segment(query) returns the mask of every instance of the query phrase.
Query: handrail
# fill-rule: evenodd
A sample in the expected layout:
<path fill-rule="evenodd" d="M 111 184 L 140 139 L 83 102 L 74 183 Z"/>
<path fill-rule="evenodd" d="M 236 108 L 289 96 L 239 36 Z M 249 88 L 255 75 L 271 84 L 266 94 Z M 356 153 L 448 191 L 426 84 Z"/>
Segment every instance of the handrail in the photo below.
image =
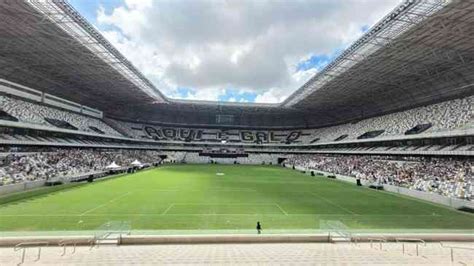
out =
<path fill-rule="evenodd" d="M 67 246 L 72 244 L 73 247 L 73 251 L 70 253 L 73 254 L 76 252 L 76 248 L 77 242 L 76 240 L 68 240 L 64 239 L 66 240 L 61 240 L 58 245 L 61 247 L 63 247 L 63 251 L 61 255 L 62 256 L 64 256 L 66 254 L 66 250 Z"/>
<path fill-rule="evenodd" d="M 34 242 L 21 242 L 14 246 L 14 252 L 22 250 L 21 261 L 16 265 L 20 265 L 24 263 L 26 254 L 26 249 L 29 247 L 37 247 L 38 249 L 37 257 L 35 261 L 39 261 L 41 256 L 41 247 L 44 246 L 48 246 L 49 244 L 49 242 L 45 241 L 38 241 Z"/>
<path fill-rule="evenodd" d="M 351 243 L 355 243 L 353 244 L 358 245 L 358 241 L 363 240 L 361 239 L 364 239 L 359 236 L 351 236 L 351 240 L 350 238 Z"/>
<path fill-rule="evenodd" d="M 383 243 L 387 242 L 386 238 L 382 237 L 372 237 L 367 239 L 370 241 L 370 246 L 372 249 L 373 245 L 373 241 L 378 241 L 379 243 L 379 249 L 382 250 L 383 250 L 382 243 Z"/>
<path fill-rule="evenodd" d="M 38 246 L 49 245 L 49 242 L 45 241 L 35 241 L 31 242 L 24 242 L 18 243 L 18 244 L 14 246 L 15 251 L 16 251 L 23 248 L 30 246 L 34 247 Z"/>
<path fill-rule="evenodd" d="M 461 249 L 463 249 L 474 250 L 474 247 L 462 246 L 450 246 L 446 245 L 442 242 L 440 242 L 441 247 L 446 248 Z"/>
<path fill-rule="evenodd" d="M 395 238 L 396 242 L 419 242 L 424 244 L 425 246 L 426 244 L 426 243 L 423 239 L 413 238 Z"/>
<path fill-rule="evenodd" d="M 416 244 L 416 256 L 419 256 L 419 243 L 422 243 L 424 247 L 425 245 L 426 247 L 426 243 L 423 239 L 415 238 L 395 238 L 396 242 L 398 243 L 402 243 L 402 254 L 405 254 L 405 243 L 408 242 L 415 242 Z"/>
<path fill-rule="evenodd" d="M 442 242 L 440 242 L 440 246 L 443 248 L 449 248 L 450 250 L 451 263 L 452 262 L 454 262 L 454 249 L 459 249 L 470 250 L 474 250 L 474 247 L 470 247 L 464 246 L 465 247 L 455 246 L 450 246 L 446 245 Z"/>
<path fill-rule="evenodd" d="M 90 245 L 89 251 L 90 249 L 91 251 L 94 247 L 97 241 L 97 237 L 95 235 L 93 238 L 88 241 L 88 242 Z"/>

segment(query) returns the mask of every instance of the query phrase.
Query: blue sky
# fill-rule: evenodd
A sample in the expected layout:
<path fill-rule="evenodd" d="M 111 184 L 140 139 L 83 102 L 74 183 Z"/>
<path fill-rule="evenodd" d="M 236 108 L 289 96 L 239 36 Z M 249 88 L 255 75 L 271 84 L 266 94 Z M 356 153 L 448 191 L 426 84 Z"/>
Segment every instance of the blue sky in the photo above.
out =
<path fill-rule="evenodd" d="M 92 24 L 166 95 L 173 98 L 241 102 L 280 102 L 333 60 L 341 51 L 359 37 L 397 4 L 400 0 L 370 0 L 363 2 L 352 0 L 315 1 L 309 0 L 280 2 L 243 0 L 238 2 L 210 0 L 179 1 L 171 0 L 68 0 L 72 5 Z"/>
<path fill-rule="evenodd" d="M 90 0 L 68 0 L 71 5 L 78 11 L 91 23 L 97 26 L 97 10 L 102 6 L 105 10 L 111 11 L 115 8 L 122 6 L 125 2 L 122 0 L 96 0 L 98 1 Z"/>

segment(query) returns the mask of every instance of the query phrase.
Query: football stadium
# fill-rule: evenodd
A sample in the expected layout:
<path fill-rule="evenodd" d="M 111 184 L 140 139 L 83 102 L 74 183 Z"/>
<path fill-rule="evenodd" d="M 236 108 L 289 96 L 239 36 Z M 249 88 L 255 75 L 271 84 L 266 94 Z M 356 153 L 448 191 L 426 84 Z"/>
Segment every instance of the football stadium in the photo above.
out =
<path fill-rule="evenodd" d="M 277 42 L 298 34 L 296 29 L 278 24 L 264 34 L 280 36 L 265 50 L 270 57 L 250 55 L 248 66 L 240 62 L 264 37 L 254 39 L 231 56 L 232 63 L 215 66 L 223 43 L 234 41 L 240 36 L 257 29 L 269 9 L 283 17 L 292 12 L 310 14 L 309 21 L 288 15 L 289 21 L 304 24 L 321 15 L 315 10 L 297 9 L 302 2 L 187 1 L 193 11 L 179 15 L 159 1 L 125 1 L 125 7 L 106 8 L 112 1 L 98 1 L 97 20 L 84 7 L 96 1 L 37 0 L 0 0 L 0 265 L 58 264 L 62 265 L 179 264 L 275 264 L 350 265 L 354 264 L 449 265 L 474 265 L 474 2 L 469 0 L 414 0 L 398 1 L 357 34 L 316 68 L 314 56 L 295 67 L 298 73 L 309 76 L 294 87 L 282 82 L 280 101 L 259 100 L 280 85 L 245 99 L 253 90 L 229 97 L 217 96 L 213 80 L 225 80 L 225 84 L 256 86 L 266 79 L 276 81 L 280 79 L 270 58 L 282 51 L 289 56 L 292 51 L 314 43 L 295 40 L 278 48 Z M 169 38 L 163 24 L 185 21 L 187 15 L 212 17 L 212 9 L 222 10 L 231 5 L 223 21 L 194 31 L 179 27 L 171 35 L 184 34 L 184 44 Z M 148 68 L 156 67 L 154 56 L 147 57 L 147 49 L 127 48 L 135 34 L 145 41 L 155 30 L 162 50 L 150 52 L 163 61 L 169 60 L 160 80 Z M 335 1 L 331 3 L 308 1 L 324 10 L 324 5 L 338 5 L 375 13 L 381 1 Z M 211 49 L 201 53 L 217 58 L 193 57 L 188 67 L 173 62 L 179 57 L 170 47 L 174 45 L 186 51 Z M 256 19 L 249 28 L 240 29 L 235 15 L 245 4 Z M 150 13 L 153 5 L 168 16 L 133 24 L 134 15 Z M 195 40 L 208 40 L 206 33 L 223 39 L 204 47 Z M 318 42 L 331 35 L 331 25 L 318 22 L 323 30 Z M 329 19 L 341 25 L 352 18 L 339 16 Z M 173 80 L 177 97 L 166 80 Z M 198 24 L 206 19 L 189 20 L 189 24 Z M 119 19 L 125 17 L 126 22 L 121 29 Z M 258 71 L 247 73 L 252 64 Z"/>

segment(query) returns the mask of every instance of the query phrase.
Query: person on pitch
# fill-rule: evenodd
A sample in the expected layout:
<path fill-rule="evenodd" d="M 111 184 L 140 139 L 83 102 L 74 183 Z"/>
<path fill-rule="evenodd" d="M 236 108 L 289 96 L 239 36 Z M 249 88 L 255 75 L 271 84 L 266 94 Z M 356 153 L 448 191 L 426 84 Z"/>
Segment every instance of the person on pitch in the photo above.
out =
<path fill-rule="evenodd" d="M 260 223 L 258 220 L 256 227 L 258 235 L 259 234 L 261 234 L 262 228 Z"/>

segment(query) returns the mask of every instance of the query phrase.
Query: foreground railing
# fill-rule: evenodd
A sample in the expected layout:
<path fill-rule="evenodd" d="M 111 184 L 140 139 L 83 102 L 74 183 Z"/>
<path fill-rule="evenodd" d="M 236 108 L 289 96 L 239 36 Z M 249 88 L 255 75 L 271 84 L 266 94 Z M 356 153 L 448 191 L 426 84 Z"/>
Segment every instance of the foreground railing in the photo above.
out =
<path fill-rule="evenodd" d="M 14 251 L 22 251 L 21 260 L 17 265 L 20 265 L 24 263 L 26 255 L 26 252 L 28 248 L 36 248 L 38 249 L 37 256 L 35 261 L 39 261 L 41 257 L 41 248 L 49 245 L 49 243 L 45 241 L 42 241 L 38 242 L 23 242 L 16 245 L 15 244 Z"/>
<path fill-rule="evenodd" d="M 59 243 L 59 247 L 62 247 L 63 249 L 63 251 L 61 255 L 62 256 L 66 255 L 66 250 L 68 246 L 72 246 L 73 248 L 71 254 L 74 254 L 76 252 L 77 240 L 61 240 Z"/>
<path fill-rule="evenodd" d="M 474 247 L 470 247 L 464 246 L 463 247 L 457 246 L 451 246 L 447 245 L 442 242 L 440 242 L 441 247 L 450 249 L 450 254 L 451 262 L 454 262 L 454 250 L 456 249 L 469 250 L 473 250 L 474 252 Z"/>
<path fill-rule="evenodd" d="M 374 242 L 378 242 L 379 244 L 379 250 L 383 251 L 383 243 L 385 243 L 388 241 L 383 237 L 371 237 L 373 238 L 368 238 L 368 239 L 370 243 L 370 247 L 373 248 L 373 244 Z"/>
<path fill-rule="evenodd" d="M 416 245 L 416 256 L 419 256 L 419 245 L 421 244 L 424 246 L 426 246 L 426 242 L 424 240 L 416 238 L 395 238 L 396 242 L 402 244 L 402 253 L 405 254 L 405 243 L 415 243 Z"/>

